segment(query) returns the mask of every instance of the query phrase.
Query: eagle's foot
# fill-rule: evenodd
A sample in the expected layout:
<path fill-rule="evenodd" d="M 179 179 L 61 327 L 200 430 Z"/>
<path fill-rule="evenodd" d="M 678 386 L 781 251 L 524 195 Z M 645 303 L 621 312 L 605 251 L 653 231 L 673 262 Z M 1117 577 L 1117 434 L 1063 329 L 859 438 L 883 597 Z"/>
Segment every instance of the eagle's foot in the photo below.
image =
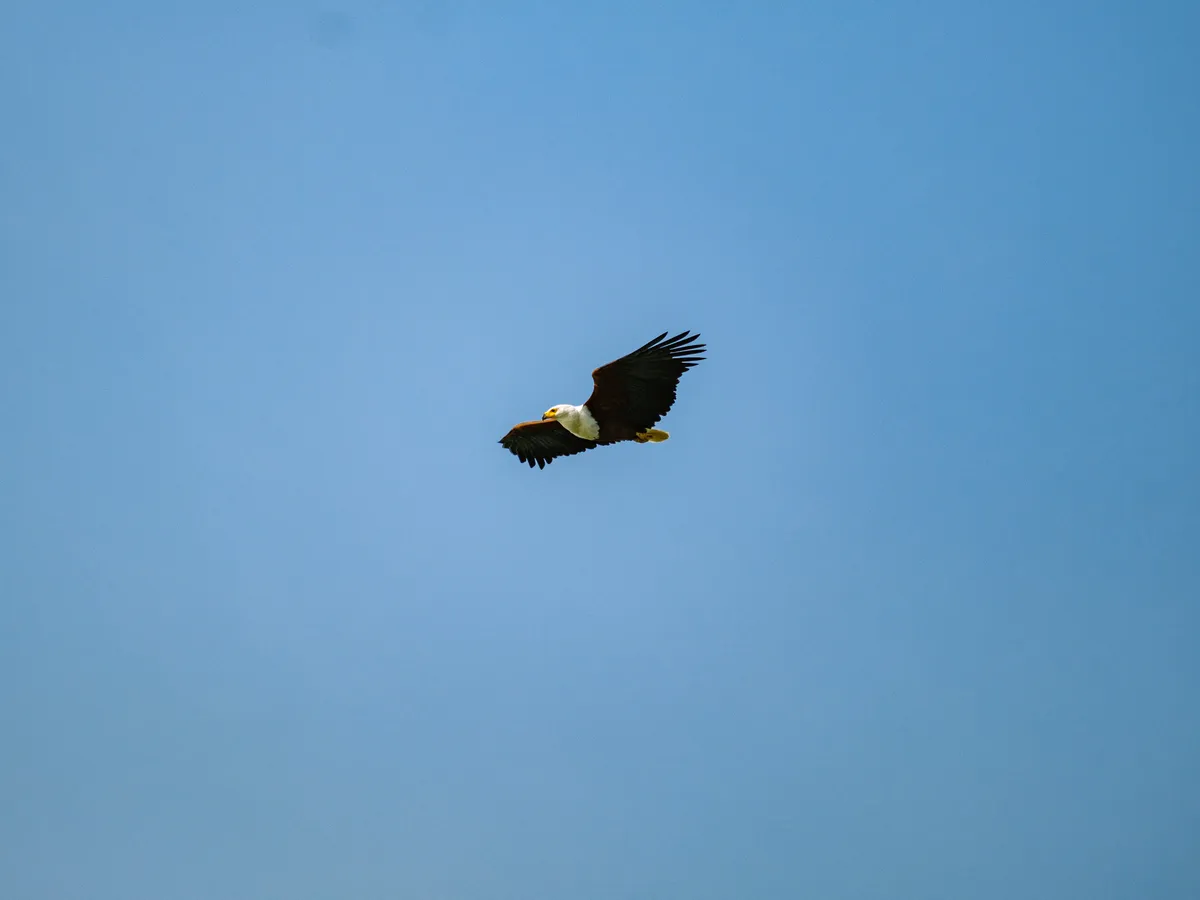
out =
<path fill-rule="evenodd" d="M 650 429 L 646 431 L 637 433 L 634 439 L 639 443 L 654 442 L 656 443 L 665 441 L 670 437 L 668 432 L 656 429 Z"/>

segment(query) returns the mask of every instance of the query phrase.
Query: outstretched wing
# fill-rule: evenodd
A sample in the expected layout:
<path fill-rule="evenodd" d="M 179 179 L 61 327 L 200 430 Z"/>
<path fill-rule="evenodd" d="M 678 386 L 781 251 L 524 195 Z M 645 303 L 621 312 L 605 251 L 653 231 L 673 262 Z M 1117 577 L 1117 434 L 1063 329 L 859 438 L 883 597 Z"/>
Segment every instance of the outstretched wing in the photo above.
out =
<path fill-rule="evenodd" d="M 598 443 L 577 437 L 555 420 L 519 422 L 499 442 L 522 462 L 527 462 L 529 466 L 543 468 L 557 457 L 573 455 L 594 448 Z"/>
<path fill-rule="evenodd" d="M 585 405 L 599 420 L 607 417 L 618 420 L 639 430 L 651 428 L 670 410 L 676 398 L 676 388 L 683 373 L 706 357 L 700 356 L 707 346 L 696 342 L 700 336 L 685 332 L 668 340 L 666 332 L 629 354 L 593 371 L 594 390 Z"/>

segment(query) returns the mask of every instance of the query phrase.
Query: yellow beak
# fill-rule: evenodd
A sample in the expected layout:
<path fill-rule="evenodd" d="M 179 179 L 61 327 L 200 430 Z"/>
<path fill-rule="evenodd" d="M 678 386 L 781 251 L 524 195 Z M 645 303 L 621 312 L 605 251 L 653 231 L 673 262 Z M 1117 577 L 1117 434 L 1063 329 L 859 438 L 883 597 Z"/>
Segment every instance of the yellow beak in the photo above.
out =
<path fill-rule="evenodd" d="M 556 418 L 556 410 L 550 409 L 543 414 L 542 418 L 543 420 Z"/>

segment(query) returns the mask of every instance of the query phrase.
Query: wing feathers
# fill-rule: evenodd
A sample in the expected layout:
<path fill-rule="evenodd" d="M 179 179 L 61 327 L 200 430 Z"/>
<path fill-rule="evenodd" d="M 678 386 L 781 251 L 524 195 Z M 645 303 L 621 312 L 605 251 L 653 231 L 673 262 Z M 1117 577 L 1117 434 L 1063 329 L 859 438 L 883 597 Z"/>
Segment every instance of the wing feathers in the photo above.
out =
<path fill-rule="evenodd" d="M 676 398 L 676 387 L 683 373 L 705 359 L 702 355 L 707 345 L 698 342 L 700 336 L 686 331 L 669 339 L 666 332 L 631 353 L 593 371 L 594 390 L 586 405 L 601 422 L 608 420 L 640 430 L 652 427 L 670 410 Z"/>
<path fill-rule="evenodd" d="M 557 457 L 573 455 L 595 447 L 596 443 L 578 437 L 572 434 L 558 422 L 552 420 L 523 422 L 515 426 L 498 442 L 531 467 L 543 468 Z"/>

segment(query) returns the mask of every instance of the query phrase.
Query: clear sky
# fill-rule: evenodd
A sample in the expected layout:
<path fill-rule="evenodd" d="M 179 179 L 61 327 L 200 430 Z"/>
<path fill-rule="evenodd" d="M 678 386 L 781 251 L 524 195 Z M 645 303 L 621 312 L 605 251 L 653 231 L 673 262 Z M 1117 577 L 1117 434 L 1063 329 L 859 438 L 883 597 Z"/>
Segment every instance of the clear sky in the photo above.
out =
<path fill-rule="evenodd" d="M 445 3 L 116 3 L 20 3 L 5 10 L 0 96 L 0 879 L 10 900 L 431 900 L 1188 898 L 1200 897 L 1200 175 L 1200 5 L 1185 2 Z M 600 449 L 531 472 L 496 443 L 513 423 L 590 392 L 590 371 L 666 330 L 701 332 L 710 358 L 684 377 L 665 444 Z"/>

